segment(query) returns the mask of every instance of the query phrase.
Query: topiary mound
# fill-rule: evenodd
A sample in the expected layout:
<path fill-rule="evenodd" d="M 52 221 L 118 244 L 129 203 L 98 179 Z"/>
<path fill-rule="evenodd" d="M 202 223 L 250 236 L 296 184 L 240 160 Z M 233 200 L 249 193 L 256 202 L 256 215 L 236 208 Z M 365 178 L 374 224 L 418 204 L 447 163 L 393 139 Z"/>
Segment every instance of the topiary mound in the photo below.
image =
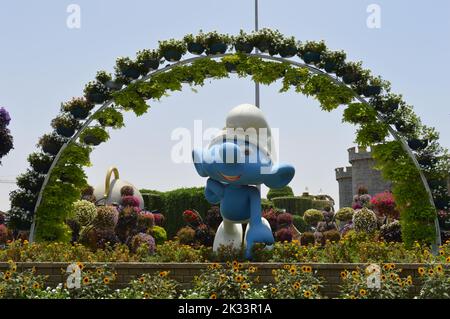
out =
<path fill-rule="evenodd" d="M 353 216 L 353 223 L 355 231 L 360 232 L 372 233 L 376 231 L 378 226 L 378 220 L 376 215 L 373 211 L 368 209 L 368 208 L 357 209 Z"/>

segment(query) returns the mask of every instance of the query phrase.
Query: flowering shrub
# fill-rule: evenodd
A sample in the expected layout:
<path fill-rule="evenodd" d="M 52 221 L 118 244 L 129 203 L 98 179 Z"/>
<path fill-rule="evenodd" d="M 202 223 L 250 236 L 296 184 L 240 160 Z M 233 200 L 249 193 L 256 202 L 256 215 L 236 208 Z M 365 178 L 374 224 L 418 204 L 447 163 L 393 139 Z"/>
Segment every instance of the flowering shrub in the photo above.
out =
<path fill-rule="evenodd" d="M 178 296 L 177 289 L 179 285 L 176 281 L 168 278 L 169 272 L 167 271 L 160 271 L 153 275 L 149 274 L 143 274 L 137 279 L 130 282 L 126 288 L 122 289 L 118 289 L 114 295 L 114 298 L 127 299 L 174 299 Z"/>
<path fill-rule="evenodd" d="M 44 283 L 45 277 L 41 275 L 36 275 L 34 269 L 30 269 L 22 272 L 17 272 L 17 267 L 15 263 L 10 260 L 9 263 L 9 270 L 4 272 L 0 272 L 0 299 L 28 299 L 35 298 L 39 291 L 43 287 Z"/>
<path fill-rule="evenodd" d="M 396 208 L 396 205 L 395 200 L 392 193 L 390 192 L 385 192 L 377 194 L 371 199 L 371 204 L 373 208 L 379 215 L 388 217 L 389 218 L 398 218 L 399 214 L 399 213 Z"/>
<path fill-rule="evenodd" d="M 12 237 L 12 235 L 8 228 L 4 224 L 0 224 L 0 245 L 3 245 L 7 243 L 7 241 L 11 239 Z"/>
<path fill-rule="evenodd" d="M 155 223 L 154 215 L 152 213 L 144 211 L 142 211 L 138 213 L 137 218 L 137 227 L 144 232 L 153 227 Z"/>
<path fill-rule="evenodd" d="M 134 190 L 132 186 L 126 185 L 121 188 L 120 193 L 122 197 L 129 196 L 133 196 L 134 194 Z"/>
<path fill-rule="evenodd" d="M 380 229 L 380 234 L 383 238 L 385 240 L 388 242 L 399 242 L 402 240 L 401 235 L 401 226 L 400 221 L 396 220 L 392 222 L 387 224 L 382 225 Z"/>
<path fill-rule="evenodd" d="M 187 299 L 191 298 L 230 299 L 240 299 L 249 298 L 255 289 L 255 286 L 259 280 L 255 275 L 257 268 L 253 266 L 244 265 L 234 260 L 231 264 L 229 261 L 225 267 L 217 263 L 215 263 L 208 265 L 206 270 L 202 270 L 200 275 L 193 279 L 194 288 L 182 292 L 182 297 Z"/>
<path fill-rule="evenodd" d="M 418 268 L 418 272 L 421 277 L 422 281 L 422 286 L 418 298 L 423 299 L 450 299 L 450 271 L 448 267 L 444 268 L 444 265 L 439 264 L 426 268 L 422 267 Z M 450 262 L 450 257 L 447 257 L 447 261 Z"/>
<path fill-rule="evenodd" d="M 125 206 L 138 207 L 140 206 L 140 202 L 138 197 L 134 196 L 130 195 L 132 196 L 123 196 L 121 200 L 121 202 L 122 206 L 127 207 Z"/>
<path fill-rule="evenodd" d="M 74 218 L 80 225 L 85 226 L 89 225 L 93 222 L 97 215 L 97 210 L 96 206 L 92 203 L 86 200 L 81 200 L 74 202 L 73 206 L 74 214 Z"/>
<path fill-rule="evenodd" d="M 275 239 L 278 241 L 285 242 L 285 241 L 289 242 L 292 241 L 293 237 L 293 233 L 291 229 L 287 228 L 282 228 L 275 232 Z"/>
<path fill-rule="evenodd" d="M 155 225 L 160 226 L 162 227 L 164 224 L 165 218 L 163 214 L 157 213 L 153 213 Z"/>
<path fill-rule="evenodd" d="M 187 226 L 182 228 L 177 232 L 176 236 L 181 244 L 186 245 L 191 245 L 194 243 L 195 239 L 195 230 L 192 228 Z"/>
<path fill-rule="evenodd" d="M 293 216 L 289 213 L 282 213 L 277 216 L 277 224 L 278 228 L 283 227 L 288 227 L 292 225 L 293 223 Z"/>
<path fill-rule="evenodd" d="M 114 272 L 106 266 L 102 267 L 96 267 L 93 269 L 88 270 L 84 269 L 84 265 L 82 263 L 78 263 L 78 266 L 81 270 L 81 283 L 80 288 L 74 288 L 68 289 L 65 284 L 63 289 L 69 295 L 71 299 L 100 299 L 109 298 L 112 292 L 111 283 L 116 280 L 116 273 Z"/>
<path fill-rule="evenodd" d="M 98 229 L 107 230 L 112 230 L 117 225 L 119 214 L 117 210 L 114 206 L 99 206 L 97 209 L 97 215 L 94 220 L 93 223 L 94 227 Z"/>
<path fill-rule="evenodd" d="M 366 208 L 370 207 L 371 202 L 371 198 L 372 199 L 370 195 L 366 193 L 367 194 L 361 194 L 355 195 L 353 199 L 352 208 L 356 210 L 359 209 Z"/>
<path fill-rule="evenodd" d="M 155 240 L 156 245 L 160 245 L 167 240 L 167 234 L 164 228 L 163 228 L 159 226 L 152 226 L 154 227 L 150 228 L 149 233 Z"/>
<path fill-rule="evenodd" d="M 342 207 L 344 208 L 340 208 L 335 215 L 335 219 L 339 221 L 346 222 L 351 221 L 353 217 L 354 213 L 354 209 L 350 207 Z"/>
<path fill-rule="evenodd" d="M 217 206 L 212 206 L 207 212 L 205 218 L 205 222 L 209 227 L 215 231 L 216 231 L 223 219 L 220 212 L 220 208 Z"/>
<path fill-rule="evenodd" d="M 145 233 L 138 233 L 138 234 L 132 237 L 131 240 L 130 245 L 131 249 L 133 252 L 137 252 L 139 248 L 143 249 L 147 249 L 149 254 L 150 254 L 154 253 L 155 249 L 155 242 L 154 238 L 150 235 Z M 141 247 L 144 246 L 145 244 L 145 247 Z"/>
<path fill-rule="evenodd" d="M 197 211 L 193 210 L 185 210 L 183 213 L 183 220 L 189 225 L 196 226 L 200 223 L 202 222 L 201 216 L 200 215 Z"/>
<path fill-rule="evenodd" d="M 317 276 L 317 271 L 313 272 L 312 267 L 307 265 L 299 267 L 296 265 L 284 265 L 282 269 L 271 271 L 275 281 L 276 282 L 265 287 L 267 297 L 271 299 L 321 299 L 322 297 L 319 290 L 323 285 L 323 280 Z"/>
<path fill-rule="evenodd" d="M 376 230 L 378 225 L 377 223 L 378 221 L 376 216 L 374 212 L 366 208 L 361 208 L 363 209 L 358 209 L 353 216 L 353 221 L 354 229 L 359 232 L 363 232 L 372 233 Z"/>
<path fill-rule="evenodd" d="M 156 253 L 155 260 L 162 262 L 206 262 L 205 251 L 201 248 L 195 249 L 188 245 L 183 245 L 177 242 L 173 241 L 165 241 L 162 245 L 158 245 L 156 249 Z"/>
<path fill-rule="evenodd" d="M 316 226 L 318 222 L 323 220 L 324 219 L 323 212 L 319 210 L 315 209 L 309 209 L 305 211 L 303 217 L 305 221 L 305 222 L 314 227 Z"/>

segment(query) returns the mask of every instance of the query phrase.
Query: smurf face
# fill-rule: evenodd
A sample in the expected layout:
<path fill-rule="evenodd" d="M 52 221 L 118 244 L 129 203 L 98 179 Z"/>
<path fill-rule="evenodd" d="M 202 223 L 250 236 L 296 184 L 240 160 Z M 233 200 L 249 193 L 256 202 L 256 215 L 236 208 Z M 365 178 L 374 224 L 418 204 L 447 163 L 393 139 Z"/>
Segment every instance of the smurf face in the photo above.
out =
<path fill-rule="evenodd" d="M 203 158 L 202 165 L 205 172 L 208 176 L 218 181 L 229 184 L 243 185 L 256 184 L 262 184 L 264 181 L 264 172 L 269 173 L 272 162 L 269 154 L 252 143 L 244 142 L 232 141 L 225 141 L 213 144 L 202 153 Z"/>

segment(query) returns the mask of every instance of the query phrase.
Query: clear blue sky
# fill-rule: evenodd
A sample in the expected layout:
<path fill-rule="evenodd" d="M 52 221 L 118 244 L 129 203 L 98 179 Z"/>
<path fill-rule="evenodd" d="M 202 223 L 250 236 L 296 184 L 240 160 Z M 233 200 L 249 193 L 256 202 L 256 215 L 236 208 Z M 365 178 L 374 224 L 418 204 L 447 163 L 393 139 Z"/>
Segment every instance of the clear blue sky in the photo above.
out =
<path fill-rule="evenodd" d="M 0 4 L 0 104 L 10 111 L 12 118 L 11 129 L 15 139 L 15 149 L 4 159 L 0 171 L 1 179 L 12 179 L 27 168 L 26 156 L 34 150 L 39 137 L 50 130 L 50 121 L 58 112 L 60 103 L 81 94 L 84 85 L 101 69 L 112 70 L 117 56 L 133 56 L 139 49 L 156 47 L 158 40 L 181 37 L 187 33 L 214 30 L 234 34 L 240 29 L 251 30 L 253 26 L 253 0 L 136 1 L 88 0 L 57 1 L 43 0 L 39 1 L 3 0 Z M 441 144 L 450 148 L 450 81 L 448 77 L 450 70 L 450 2 L 446 0 L 423 1 L 391 0 L 376 1 L 352 0 L 279 1 L 260 0 L 260 26 L 276 28 L 301 40 L 325 40 L 330 48 L 346 50 L 350 59 L 364 61 L 364 65 L 391 82 L 395 92 L 402 93 L 427 125 L 434 126 L 441 132 Z M 227 80 L 213 81 L 194 93 L 187 89 L 155 103 L 146 115 L 137 119 L 131 114 L 126 117 L 126 128 L 112 132 L 112 139 L 92 153 L 92 167 L 87 169 L 91 184 L 102 184 L 107 167 L 117 164 L 123 178 L 141 187 L 165 190 L 183 186 L 203 185 L 205 180 L 197 176 L 191 164 L 173 164 L 170 160 L 170 151 L 174 143 L 169 136 L 175 127 L 193 128 L 193 120 L 202 119 L 205 126 L 222 127 L 227 110 L 236 105 L 254 101 L 252 81 L 233 78 Z M 337 198 L 337 185 L 333 168 L 347 164 L 347 148 L 353 145 L 355 127 L 341 123 L 342 110 L 326 113 L 320 110 L 317 102 L 292 93 L 278 94 L 279 84 L 261 88 L 261 106 L 272 126 L 280 128 L 282 160 L 295 165 L 297 173 L 292 183 L 295 192 L 300 193 L 307 187 L 315 194 L 320 189 Z M 81 6 L 81 29 L 66 28 L 66 8 L 71 2 Z M 366 27 L 367 7 L 371 2 L 381 6 L 381 29 L 370 29 Z M 5 210 L 9 207 L 8 194 L 16 185 L 0 184 L 0 209 Z"/>

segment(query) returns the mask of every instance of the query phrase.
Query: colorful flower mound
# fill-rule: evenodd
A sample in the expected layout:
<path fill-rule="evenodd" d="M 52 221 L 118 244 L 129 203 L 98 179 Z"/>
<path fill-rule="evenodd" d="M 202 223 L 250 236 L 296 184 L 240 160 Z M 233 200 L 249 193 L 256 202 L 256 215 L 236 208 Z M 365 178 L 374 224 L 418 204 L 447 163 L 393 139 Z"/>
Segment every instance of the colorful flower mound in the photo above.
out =
<path fill-rule="evenodd" d="M 286 242 L 291 242 L 293 238 L 293 233 L 291 229 L 286 227 L 280 229 L 275 232 L 275 237 L 277 241 Z"/>
<path fill-rule="evenodd" d="M 344 208 L 340 208 L 335 215 L 335 219 L 343 222 L 347 222 L 352 220 L 354 213 L 355 212 L 353 208 L 349 207 L 342 207 Z"/>
<path fill-rule="evenodd" d="M 155 223 L 155 219 L 153 214 L 150 212 L 144 211 L 142 211 L 138 213 L 137 224 L 139 228 L 146 229 L 153 227 Z"/>
<path fill-rule="evenodd" d="M 154 222 L 156 226 L 158 226 L 162 227 L 164 224 L 165 218 L 163 214 L 157 213 L 153 213 L 154 218 Z"/>
<path fill-rule="evenodd" d="M 373 207 L 380 215 L 394 218 L 398 217 L 398 213 L 396 210 L 396 205 L 395 200 L 392 193 L 388 192 L 382 192 L 384 193 L 377 194 L 371 199 L 371 203 Z"/>
<path fill-rule="evenodd" d="M 73 205 L 74 213 L 74 218 L 81 226 L 85 226 L 89 225 L 93 222 L 97 215 L 97 209 L 95 205 L 93 203 L 86 200 L 78 200 L 80 201 L 76 201 Z"/>
<path fill-rule="evenodd" d="M 138 251 L 137 250 L 145 245 L 148 251 L 148 253 L 154 253 L 155 249 L 155 240 L 151 235 L 144 233 L 139 233 L 131 238 L 131 250 L 134 252 Z"/>
<path fill-rule="evenodd" d="M 10 131 L 7 127 L 9 124 L 11 119 L 9 114 L 6 109 L 2 108 L 0 108 L 0 159 L 4 156 L 8 154 L 13 147 L 13 138 L 10 133 Z"/>
<path fill-rule="evenodd" d="M 196 224 L 200 222 L 201 222 L 201 218 L 198 212 L 196 211 L 189 210 L 185 210 L 183 213 L 183 217 L 184 221 L 188 224 Z"/>
<path fill-rule="evenodd" d="M 303 217 L 306 223 L 307 223 L 312 226 L 316 226 L 318 222 L 323 220 L 324 218 L 322 211 L 315 209 L 308 209 L 308 210 L 304 212 L 304 216 Z"/>
<path fill-rule="evenodd" d="M 353 217 L 353 221 L 354 229 L 358 232 L 362 232 L 373 233 L 377 228 L 377 218 L 374 212 L 373 211 L 366 208 L 363 208 L 356 211 Z"/>
<path fill-rule="evenodd" d="M 109 229 L 113 229 L 117 225 L 119 214 L 117 210 L 114 206 L 99 206 L 97 209 L 97 215 L 93 222 L 94 226 L 99 229 L 105 230 Z"/>
<path fill-rule="evenodd" d="M 135 207 L 139 207 L 140 205 L 140 199 L 135 196 L 130 195 L 132 196 L 126 195 L 128 196 L 123 196 L 121 202 L 124 207 L 128 206 Z"/>
<path fill-rule="evenodd" d="M 368 207 L 370 205 L 372 197 L 368 194 L 362 194 L 360 195 L 355 195 L 353 199 L 353 201 L 352 208 L 356 210 L 359 209 Z"/>

